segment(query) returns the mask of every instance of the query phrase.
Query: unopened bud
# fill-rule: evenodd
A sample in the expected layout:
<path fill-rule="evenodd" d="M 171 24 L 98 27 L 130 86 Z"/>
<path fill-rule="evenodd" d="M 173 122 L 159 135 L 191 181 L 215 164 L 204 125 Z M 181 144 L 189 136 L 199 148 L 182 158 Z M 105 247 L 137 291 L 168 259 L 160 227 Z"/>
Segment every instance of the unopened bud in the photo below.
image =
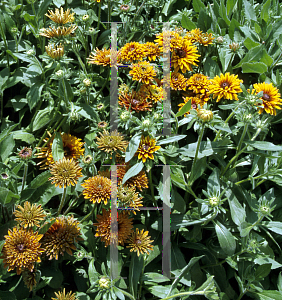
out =
<path fill-rule="evenodd" d="M 109 289 L 110 285 L 110 279 L 106 277 L 102 277 L 101 279 L 100 277 L 99 284 L 100 288 L 105 289 Z"/>
<path fill-rule="evenodd" d="M 87 87 L 89 87 L 91 84 L 91 80 L 87 78 L 83 80 L 84 85 Z"/>
<path fill-rule="evenodd" d="M 83 16 L 82 19 L 83 21 L 87 21 L 89 18 L 89 14 L 88 16 L 87 14 Z"/>
<path fill-rule="evenodd" d="M 204 122 L 208 122 L 212 120 L 213 118 L 213 112 L 209 110 L 204 109 L 200 109 L 197 114 L 199 119 L 200 119 Z"/>
<path fill-rule="evenodd" d="M 130 7 L 127 5 L 121 5 L 120 8 L 122 11 L 128 11 Z"/>
<path fill-rule="evenodd" d="M 233 43 L 229 45 L 229 47 L 232 51 L 236 52 L 240 47 L 238 43 L 233 42 Z"/>

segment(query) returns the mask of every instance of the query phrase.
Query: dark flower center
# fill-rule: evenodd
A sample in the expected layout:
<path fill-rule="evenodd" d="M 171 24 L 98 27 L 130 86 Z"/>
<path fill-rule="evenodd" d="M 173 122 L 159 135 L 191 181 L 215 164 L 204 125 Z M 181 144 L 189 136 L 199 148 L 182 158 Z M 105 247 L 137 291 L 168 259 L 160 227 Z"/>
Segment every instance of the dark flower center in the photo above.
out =
<path fill-rule="evenodd" d="M 5 173 L 2 173 L 1 176 L 3 179 L 7 179 L 8 177 L 9 176 Z"/>
<path fill-rule="evenodd" d="M 186 56 L 186 52 L 185 51 L 181 49 L 177 49 L 176 52 L 176 53 L 180 58 L 184 58 Z"/>
<path fill-rule="evenodd" d="M 139 103 L 139 101 L 135 99 L 132 100 L 132 105 L 135 106 Z"/>
<path fill-rule="evenodd" d="M 24 244 L 19 244 L 18 243 L 17 248 L 20 253 L 23 252 L 24 248 Z"/>
<path fill-rule="evenodd" d="M 267 93 L 263 93 L 263 94 L 262 98 L 267 101 L 271 100 L 270 99 L 270 97 Z"/>
<path fill-rule="evenodd" d="M 192 109 L 196 109 L 197 107 L 197 105 L 195 104 L 193 104 L 191 105 Z"/>
<path fill-rule="evenodd" d="M 139 239 L 135 239 L 135 244 L 140 245 L 142 244 L 142 241 Z"/>
<path fill-rule="evenodd" d="M 143 145 L 142 149 L 143 147 L 143 150 L 148 151 L 150 147 L 149 145 Z"/>
<path fill-rule="evenodd" d="M 229 83 L 227 82 L 225 82 L 221 84 L 221 86 L 222 88 L 229 87 Z"/>
<path fill-rule="evenodd" d="M 71 151 L 69 147 L 67 146 L 63 148 L 65 156 L 68 157 L 71 155 Z"/>

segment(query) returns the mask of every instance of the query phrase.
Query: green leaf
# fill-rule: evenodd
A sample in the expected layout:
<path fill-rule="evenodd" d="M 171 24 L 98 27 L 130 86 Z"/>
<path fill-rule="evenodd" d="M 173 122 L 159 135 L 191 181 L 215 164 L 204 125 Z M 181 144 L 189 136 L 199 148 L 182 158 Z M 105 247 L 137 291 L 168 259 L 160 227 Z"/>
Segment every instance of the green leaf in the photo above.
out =
<path fill-rule="evenodd" d="M 138 285 L 139 279 L 142 272 L 142 271 L 144 260 L 142 255 L 139 256 L 134 252 L 131 258 L 129 269 L 129 288 L 130 292 L 133 296 L 135 298 L 137 297 Z"/>
<path fill-rule="evenodd" d="M 149 272 L 145 273 L 142 277 L 142 281 L 151 281 L 157 283 L 165 282 L 170 281 L 170 279 L 163 275 L 159 273 Z"/>
<path fill-rule="evenodd" d="M 98 280 L 100 275 L 96 270 L 94 263 L 94 261 L 96 260 L 92 259 L 89 264 L 88 269 L 88 274 L 91 286 L 92 285 L 94 285 L 97 280 Z"/>
<path fill-rule="evenodd" d="M 50 172 L 49 171 L 45 171 L 35 177 L 28 186 L 28 187 L 32 189 L 36 189 L 38 188 L 47 182 L 50 176 Z"/>
<path fill-rule="evenodd" d="M 271 264 L 272 263 L 268 264 L 259 265 L 255 272 L 255 276 L 256 280 L 260 281 L 261 280 L 268 276 L 269 272 L 270 274 L 271 268 Z"/>
<path fill-rule="evenodd" d="M 23 130 L 17 130 L 19 131 L 14 131 L 13 133 L 13 137 L 14 139 L 23 141 L 29 144 L 32 144 L 35 140 L 34 135 L 30 133 L 26 132 Z"/>
<path fill-rule="evenodd" d="M 234 254 L 236 249 L 236 242 L 234 237 L 226 227 L 218 221 L 216 221 L 215 224 L 215 228 L 218 239 L 221 247 L 226 254 L 229 255 L 229 256 Z"/>
<path fill-rule="evenodd" d="M 64 97 L 65 101 L 65 103 L 68 103 L 72 101 L 73 99 L 73 92 L 70 84 L 68 80 L 64 78 L 59 81 L 59 89 L 60 95 Z"/>
<path fill-rule="evenodd" d="M 221 0 L 220 3 L 219 13 L 220 15 L 223 19 L 227 25 L 228 26 L 230 25 L 230 21 L 227 15 L 227 11 L 226 7 L 225 2 L 224 0 Z"/>
<path fill-rule="evenodd" d="M 38 232 L 40 234 L 45 234 L 54 223 L 55 223 L 56 219 L 54 219 L 52 220 L 46 224 L 41 227 Z"/>
<path fill-rule="evenodd" d="M 182 16 L 181 22 L 181 26 L 186 29 L 188 30 L 192 30 L 198 27 L 196 25 L 193 21 L 192 22 L 189 18 L 189 17 L 184 14 Z"/>
<path fill-rule="evenodd" d="M 59 8 L 64 5 L 65 5 L 65 0 L 53 0 L 53 4 L 58 8 Z"/>
<path fill-rule="evenodd" d="M 254 41 L 248 37 L 247 37 L 244 42 L 245 47 L 249 50 L 258 46 L 260 46 L 260 43 Z"/>
<path fill-rule="evenodd" d="M 125 298 L 122 292 L 121 291 L 121 290 L 114 286 L 113 289 L 114 292 L 117 297 L 121 300 L 125 300 Z"/>
<path fill-rule="evenodd" d="M 98 122 L 100 121 L 99 117 L 97 113 L 90 105 L 86 103 L 82 103 L 81 105 L 82 109 L 79 110 L 78 113 L 79 114 L 86 118 L 90 120 L 94 120 Z"/>
<path fill-rule="evenodd" d="M 18 122 L 17 124 L 12 125 L 7 128 L 4 130 L 3 131 L 0 135 L 0 143 L 5 139 L 16 126 L 18 126 Z"/>
<path fill-rule="evenodd" d="M 261 265 L 270 263 L 271 265 L 271 269 L 277 269 L 282 267 L 282 264 L 278 263 L 276 260 L 272 259 L 267 256 L 258 255 L 255 259 L 254 262 L 257 264 Z"/>
<path fill-rule="evenodd" d="M 258 299 L 263 300 L 282 300 L 282 295 L 279 291 L 271 290 L 265 291 L 267 290 L 263 291 L 259 293 L 253 293 L 258 296 Z"/>
<path fill-rule="evenodd" d="M 1 70 L 0 75 L 0 91 L 4 91 L 5 88 L 5 84 L 8 79 L 10 75 L 9 68 L 3 68 L 5 69 Z"/>
<path fill-rule="evenodd" d="M 109 30 L 107 30 L 103 32 L 99 37 L 97 43 L 97 47 L 99 47 L 101 45 L 105 44 L 106 42 L 110 42 L 109 36 L 110 38 L 111 34 L 111 31 Z"/>
<path fill-rule="evenodd" d="M 162 12 L 166 17 L 172 8 L 172 5 L 177 1 L 175 0 L 169 0 L 167 1 L 166 1 L 164 6 Z"/>
<path fill-rule="evenodd" d="M 139 146 L 141 138 L 141 134 L 139 133 L 138 133 L 134 135 L 129 142 L 129 144 L 126 150 L 125 161 L 126 162 L 127 162 L 133 157 L 137 150 Z"/>
<path fill-rule="evenodd" d="M 37 113 L 35 118 L 32 124 L 32 130 L 35 131 L 40 129 L 46 125 L 52 120 L 51 115 L 50 108 L 48 107 L 44 108 L 46 109 L 41 110 Z"/>
<path fill-rule="evenodd" d="M 271 6 L 271 0 L 267 0 L 264 4 L 260 13 L 261 19 L 262 20 L 263 20 L 267 23 L 268 23 L 269 17 L 269 9 Z"/>
<path fill-rule="evenodd" d="M 220 75 L 221 71 L 218 65 L 214 60 L 209 57 L 207 57 L 204 64 L 204 73 L 211 78 L 213 78 L 217 75 Z"/>
<path fill-rule="evenodd" d="M 123 184 L 129 179 L 134 176 L 138 174 L 143 169 L 143 165 L 144 166 L 142 161 L 138 162 L 140 163 L 137 163 L 128 170 L 124 176 L 122 183 Z"/>
<path fill-rule="evenodd" d="M 7 188 L 3 187 L 0 187 L 0 201 L 3 206 L 4 206 L 9 203 L 12 199 L 12 198 L 19 199 L 20 197 L 19 195 L 15 194 Z"/>
<path fill-rule="evenodd" d="M 0 299 L 3 300 L 16 300 L 16 297 L 14 293 L 9 291 L 0 291 Z"/>
<path fill-rule="evenodd" d="M 270 230 L 278 234 L 282 235 L 282 222 L 274 221 L 268 221 L 270 222 L 266 222 L 262 224 L 264 225 Z"/>
<path fill-rule="evenodd" d="M 30 110 L 32 110 L 38 102 L 39 102 L 42 90 L 45 84 L 40 82 L 35 82 L 37 83 L 33 84 L 27 93 L 26 97 L 27 97 L 28 104 L 30 108 Z"/>
<path fill-rule="evenodd" d="M 245 221 L 246 217 L 246 212 L 230 188 L 225 191 L 225 193 L 228 199 L 231 215 L 233 222 L 238 226 L 239 226 Z"/>
<path fill-rule="evenodd" d="M 187 135 L 174 135 L 176 136 L 172 136 L 168 138 L 161 140 L 159 140 L 157 144 L 160 145 L 171 143 L 172 143 L 187 137 Z"/>
<path fill-rule="evenodd" d="M 43 16 L 47 11 L 49 6 L 53 1 L 54 0 L 44 0 L 41 4 L 38 10 L 37 15 L 38 16 Z M 61 4 L 63 5 L 66 3 Z M 55 5 L 55 2 L 56 0 L 54 2 Z"/>
<path fill-rule="evenodd" d="M 193 177 L 189 178 L 189 183 L 190 185 L 203 175 L 203 174 L 205 170 L 207 165 L 206 158 L 207 157 L 203 157 L 199 159 L 198 159 L 195 164 L 194 168 Z M 191 172 L 190 175 L 191 177 Z"/>
<path fill-rule="evenodd" d="M 174 116 L 177 117 L 181 116 L 190 111 L 191 107 L 191 100 L 190 100 L 186 103 L 185 103 L 183 107 L 181 107 L 180 111 Z"/>
<path fill-rule="evenodd" d="M 203 10 L 206 10 L 206 8 L 204 4 L 201 0 L 193 0 L 192 4 L 195 12 L 199 13 L 202 7 Z"/>
<path fill-rule="evenodd" d="M 219 178 L 220 172 L 218 168 L 215 168 L 212 173 L 209 177 L 207 182 L 207 186 L 208 190 L 212 192 L 214 191 L 220 194 L 220 180 Z"/>
<path fill-rule="evenodd" d="M 274 143 L 263 141 L 245 141 L 246 144 L 250 145 L 255 148 L 260 150 L 271 151 L 282 151 L 282 146 L 276 145 L 272 144 Z"/>
<path fill-rule="evenodd" d="M 54 138 L 52 145 L 52 156 L 55 162 L 61 159 L 63 159 L 64 155 L 64 150 L 62 138 L 60 133 L 58 132 L 56 132 Z"/>
<path fill-rule="evenodd" d="M 253 6 L 249 1 L 245 0 L 244 1 L 245 10 L 244 8 L 245 15 L 248 21 L 255 20 L 253 21 L 257 21 L 257 20 L 254 8 Z"/>
<path fill-rule="evenodd" d="M 15 144 L 15 142 L 13 138 L 12 134 L 9 135 L 5 137 L 0 144 L 0 155 L 3 163 L 4 162 L 5 162 L 8 157 L 12 154 Z"/>
<path fill-rule="evenodd" d="M 278 289 L 281 293 L 282 291 L 282 275 L 280 271 L 277 282 Z"/>
<path fill-rule="evenodd" d="M 253 62 L 249 63 L 243 63 L 242 66 L 242 73 L 255 73 L 262 74 L 266 72 L 267 72 L 267 68 L 266 64 L 265 64 L 261 62 Z"/>

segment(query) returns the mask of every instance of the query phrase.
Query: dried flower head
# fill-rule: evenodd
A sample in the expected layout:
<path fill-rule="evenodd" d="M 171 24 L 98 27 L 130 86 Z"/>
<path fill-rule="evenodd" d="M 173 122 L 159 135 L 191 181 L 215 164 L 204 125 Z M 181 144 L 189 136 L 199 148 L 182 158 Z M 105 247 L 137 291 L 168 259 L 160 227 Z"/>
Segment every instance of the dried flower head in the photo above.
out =
<path fill-rule="evenodd" d="M 27 231 L 26 229 L 14 227 L 13 230 L 9 229 L 8 233 L 5 237 L 5 242 L 2 250 L 3 256 L 0 257 L 3 258 L 4 268 L 8 267 L 8 271 L 14 270 L 16 268 L 17 275 L 20 275 L 23 270 L 26 269 L 30 271 L 34 270 L 34 262 L 41 262 L 40 256 L 45 249 L 40 248 L 40 241 L 43 235 L 36 232 L 34 233 L 31 229 Z"/>
<path fill-rule="evenodd" d="M 131 253 L 132 251 L 137 252 L 138 257 L 141 254 L 139 253 L 143 254 L 145 253 L 149 254 L 149 250 L 153 250 L 153 246 L 150 244 L 154 241 L 152 240 L 150 240 L 150 236 L 148 236 L 149 231 L 145 231 L 145 233 L 143 228 L 140 232 L 138 228 L 136 228 L 136 232 L 133 232 L 130 238 L 129 239 L 129 246 L 125 246 L 128 248 L 132 248 L 130 250 Z"/>
<path fill-rule="evenodd" d="M 36 286 L 37 283 L 36 278 L 39 274 L 39 272 L 35 269 L 31 270 L 33 271 L 25 270 L 22 272 L 22 276 L 24 284 L 28 287 L 30 292 L 32 291 L 34 286 Z"/>
<path fill-rule="evenodd" d="M 74 21 L 74 14 L 76 13 L 71 13 L 70 9 L 66 9 L 68 10 L 64 12 L 63 8 L 61 6 L 60 11 L 57 7 L 55 10 L 55 14 L 53 11 L 49 10 L 48 11 L 50 15 L 49 16 L 46 12 L 45 16 L 46 16 L 52 20 L 54 22 L 61 25 Z"/>
<path fill-rule="evenodd" d="M 85 144 L 84 143 L 79 141 L 82 141 L 76 137 L 69 134 L 63 133 L 65 134 L 61 134 L 61 136 L 63 143 L 64 154 L 65 158 L 69 158 L 70 159 L 72 158 L 76 160 L 81 156 L 84 154 L 85 149 L 81 147 Z M 42 158 L 43 160 L 37 164 L 39 165 L 43 165 L 39 168 L 42 169 L 47 169 L 49 165 L 54 164 L 54 160 L 52 154 L 52 146 L 54 138 L 53 136 L 51 139 L 44 139 L 44 143 L 45 141 L 47 143 L 45 147 L 39 147 L 36 149 L 40 149 L 40 153 L 35 154 L 38 158 Z M 51 135 L 49 132 L 49 136 L 51 137 Z"/>
<path fill-rule="evenodd" d="M 49 261 L 55 258 L 57 261 L 59 254 L 64 255 L 65 250 L 69 255 L 72 255 L 72 250 L 76 250 L 74 243 L 83 240 L 80 236 L 81 235 L 79 225 L 80 223 L 71 216 L 66 217 L 62 215 L 61 217 L 57 217 L 55 222 L 48 230 L 44 235 L 42 242 L 42 246 L 45 250 L 46 255 L 49 257 Z"/>
<path fill-rule="evenodd" d="M 217 75 L 214 79 L 210 80 L 209 90 L 212 95 L 213 93 L 213 99 L 217 97 L 216 103 L 217 102 L 219 102 L 221 98 L 227 99 L 230 100 L 238 100 L 238 98 L 237 94 L 243 91 L 240 87 L 240 83 L 243 83 L 243 81 L 239 79 L 238 80 L 238 75 L 231 74 L 228 72 L 225 74 L 221 74 L 219 78 Z"/>
<path fill-rule="evenodd" d="M 16 210 L 14 211 L 15 219 L 19 224 L 25 228 L 36 226 L 39 227 L 40 225 L 40 221 L 44 220 L 44 219 L 46 215 L 44 211 L 41 207 L 41 203 L 40 205 L 32 204 L 31 206 L 30 202 L 26 201 L 25 200 L 24 207 L 18 205 Z"/>
<path fill-rule="evenodd" d="M 79 177 L 82 177 L 81 171 L 82 169 L 78 164 L 78 162 L 73 159 L 66 159 L 64 156 L 63 159 L 61 159 L 50 166 L 50 172 L 53 176 L 49 178 L 49 180 L 53 180 L 51 184 L 55 184 L 56 188 L 58 185 L 61 189 L 63 187 L 65 188 L 70 185 L 75 186 Z"/>
<path fill-rule="evenodd" d="M 32 149 L 27 147 L 24 147 L 24 148 L 20 150 L 18 154 L 19 156 L 22 160 L 26 160 L 32 157 Z"/>
<path fill-rule="evenodd" d="M 151 154 L 155 152 L 161 148 L 160 146 L 156 146 L 156 140 L 155 140 L 149 137 L 151 136 L 145 136 L 147 137 L 142 136 L 141 139 L 139 146 L 137 150 L 136 155 L 138 154 L 138 159 L 142 159 L 143 164 L 147 159 L 148 158 L 153 160 L 154 158 L 153 154 Z"/>
<path fill-rule="evenodd" d="M 80 186 L 84 187 L 83 194 L 85 199 L 89 199 L 93 203 L 99 203 L 103 201 L 105 205 L 111 197 L 111 180 L 108 178 L 98 175 L 84 181 L 84 183 Z"/>
<path fill-rule="evenodd" d="M 106 211 L 103 207 L 102 209 L 102 215 L 98 215 L 96 216 L 98 223 L 94 223 L 93 225 L 97 227 L 95 236 L 97 237 L 101 237 L 101 241 L 105 242 L 105 247 L 109 246 L 111 242 L 115 244 L 118 242 L 118 244 L 124 245 L 124 244 L 130 235 L 132 231 L 133 225 L 132 227 L 133 219 L 129 217 L 128 213 L 120 212 L 118 212 L 118 216 L 117 220 L 118 226 L 117 230 L 118 232 L 118 236 L 111 236 L 111 211 Z"/>
<path fill-rule="evenodd" d="M 69 293 L 65 294 L 65 289 L 64 287 L 63 292 L 60 292 L 56 293 L 55 291 L 55 294 L 56 298 L 53 298 L 52 296 L 52 300 L 78 300 L 75 295 L 74 292 L 73 294 L 71 290 Z"/>
<path fill-rule="evenodd" d="M 114 151 L 120 150 L 124 152 L 128 144 L 128 142 L 124 140 L 123 136 L 116 130 L 109 133 L 109 132 L 104 129 L 103 133 L 99 133 L 101 137 L 97 137 L 97 144 L 100 149 L 108 153 L 112 153 Z"/>
<path fill-rule="evenodd" d="M 46 52 L 48 55 L 49 56 L 54 59 L 60 59 L 64 54 L 64 46 L 60 44 L 60 45 L 57 46 L 49 44 L 48 46 L 45 46 Z"/>

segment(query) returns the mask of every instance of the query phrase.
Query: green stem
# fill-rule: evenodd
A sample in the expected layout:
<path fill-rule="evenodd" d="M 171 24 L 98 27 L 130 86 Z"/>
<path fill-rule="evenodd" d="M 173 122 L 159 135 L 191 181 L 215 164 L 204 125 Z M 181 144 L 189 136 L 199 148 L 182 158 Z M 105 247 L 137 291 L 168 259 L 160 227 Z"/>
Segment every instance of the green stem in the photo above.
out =
<path fill-rule="evenodd" d="M 172 299 L 178 297 L 184 296 L 197 295 L 205 295 L 206 293 L 206 291 L 194 291 L 190 292 L 187 292 L 179 293 L 162 299 L 165 300 Z"/>
<path fill-rule="evenodd" d="M 233 110 L 225 121 L 224 124 L 228 123 L 228 122 L 235 113 L 238 108 L 247 101 L 245 100 L 241 102 L 240 102 L 237 107 Z M 221 132 L 221 130 L 219 130 L 214 140 L 214 142 L 217 140 Z"/>
<path fill-rule="evenodd" d="M 59 215 L 63 207 L 65 201 L 66 195 L 66 191 L 67 187 L 64 187 L 64 188 L 61 200 L 57 214 L 57 217 Z"/>
<path fill-rule="evenodd" d="M 243 299 L 242 298 L 245 294 L 247 291 L 243 291 L 245 292 L 241 292 L 237 300 Z"/>
<path fill-rule="evenodd" d="M 80 222 L 81 223 L 83 223 L 85 221 L 93 214 L 96 207 L 96 203 L 97 204 L 96 202 L 93 206 L 93 207 L 90 213 L 83 218 Z"/>
<path fill-rule="evenodd" d="M 237 185 L 241 185 L 239 184 L 252 180 L 249 178 L 245 178 L 247 179 L 244 179 L 235 183 Z M 262 177 L 266 176 L 266 174 L 261 174 L 261 175 L 254 177 L 254 180 L 258 179 Z M 261 180 L 264 182 L 265 180 L 266 179 Z M 259 182 L 258 185 L 260 184 Z"/>
<path fill-rule="evenodd" d="M 62 79 L 61 80 L 63 86 L 64 94 L 65 102 L 68 107 L 70 106 L 69 99 L 68 99 L 66 87 L 64 78 Z"/>
<path fill-rule="evenodd" d="M 237 148 L 237 152 L 239 152 L 241 150 L 242 144 L 246 134 L 248 128 L 248 124 L 246 123 L 244 126 L 243 132 L 240 138 L 240 140 Z M 236 160 L 235 158 L 235 160 L 232 165 L 234 167 L 235 164 L 238 158 L 238 155 Z"/>
<path fill-rule="evenodd" d="M 121 289 L 118 290 L 121 291 L 124 295 L 133 300 L 135 300 L 135 299 L 132 295 L 125 291 Z"/>
<path fill-rule="evenodd" d="M 99 30 L 100 25 L 101 21 L 101 7 L 102 1 L 100 1 L 99 4 L 98 18 L 97 31 Z M 93 50 L 95 50 L 97 37 L 98 37 L 98 31 L 97 33 L 95 35 L 94 42 L 92 46 L 93 46 Z"/>
<path fill-rule="evenodd" d="M 24 171 L 22 181 L 21 192 L 23 191 L 27 176 L 28 170 L 28 163 L 25 163 L 24 166 Z"/>
<path fill-rule="evenodd" d="M 82 193 L 82 192 L 74 199 L 73 199 L 66 211 L 65 210 L 64 215 L 66 215 L 70 210 L 75 202 L 81 197 Z"/>
<path fill-rule="evenodd" d="M 225 173 L 231 164 L 236 160 L 238 156 L 242 154 L 248 146 L 247 144 L 242 150 L 236 153 L 236 154 L 229 162 L 226 166 L 222 173 L 220 177 L 222 177 Z M 251 140 L 252 141 L 254 141 L 259 134 L 261 130 L 261 128 L 258 128 L 257 131 L 254 136 Z"/>
<path fill-rule="evenodd" d="M 137 299 L 141 299 L 142 293 L 141 295 L 142 290 L 142 286 L 143 282 L 141 278 L 142 278 L 144 273 L 145 263 L 144 258 L 143 260 L 143 264 L 142 271 L 140 277 L 139 292 L 139 298 Z"/>
<path fill-rule="evenodd" d="M 193 180 L 193 175 L 196 162 L 197 162 L 198 154 L 200 146 L 203 136 L 205 127 L 203 123 L 202 126 L 200 134 L 198 139 L 196 151 L 194 160 L 193 161 L 191 169 L 191 173 L 189 177 L 188 185 L 190 186 L 192 185 L 191 182 L 192 178 Z"/>
<path fill-rule="evenodd" d="M 9 54 L 7 53 L 8 47 L 8 46 L 4 30 L 0 21 L 0 27 L 1 35 L 3 39 L 5 46 L 6 52 L 7 64 L 9 69 L 9 73 L 10 73 L 10 69 L 9 58 Z"/>

